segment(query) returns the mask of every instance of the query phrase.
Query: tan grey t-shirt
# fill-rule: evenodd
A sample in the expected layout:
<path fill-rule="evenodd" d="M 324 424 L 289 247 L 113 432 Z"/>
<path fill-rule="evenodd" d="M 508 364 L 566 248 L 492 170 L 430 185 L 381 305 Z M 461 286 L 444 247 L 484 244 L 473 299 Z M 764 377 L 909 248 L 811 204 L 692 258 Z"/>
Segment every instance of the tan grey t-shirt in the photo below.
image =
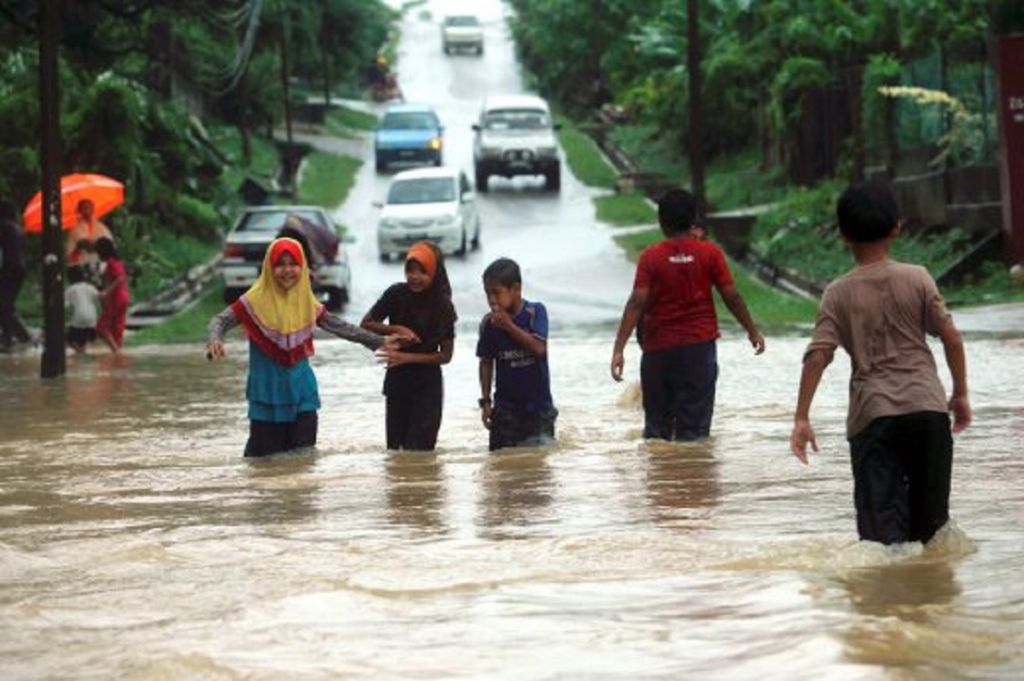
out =
<path fill-rule="evenodd" d="M 926 334 L 938 335 L 949 315 L 935 282 L 923 267 L 886 260 L 866 266 L 859 266 L 828 285 L 820 304 L 815 329 L 806 353 L 816 350 L 832 351 L 836 346 L 842 346 L 851 357 L 852 371 L 849 387 L 849 407 L 847 421 L 847 437 L 855 436 L 875 418 L 924 411 L 948 412 L 944 389 L 938 376 L 934 358 L 926 342 Z"/>

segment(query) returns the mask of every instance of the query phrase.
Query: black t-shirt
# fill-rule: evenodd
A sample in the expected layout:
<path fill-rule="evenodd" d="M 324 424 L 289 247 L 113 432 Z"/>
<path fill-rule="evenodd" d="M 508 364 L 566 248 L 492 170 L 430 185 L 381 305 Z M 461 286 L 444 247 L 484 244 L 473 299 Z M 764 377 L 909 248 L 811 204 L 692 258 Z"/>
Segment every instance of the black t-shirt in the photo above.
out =
<path fill-rule="evenodd" d="M 3 274 L 24 274 L 25 267 L 24 262 L 24 233 L 21 227 L 12 221 L 0 220 L 0 258 L 2 258 L 2 266 L 0 270 Z"/>
<path fill-rule="evenodd" d="M 411 291 L 406 283 L 402 282 L 389 286 L 367 314 L 375 321 L 408 327 L 419 336 L 421 342 L 403 349 L 408 352 L 423 354 L 437 352 L 442 341 L 454 339 L 457 314 L 449 297 L 428 290 L 418 293 Z M 413 364 L 388 369 L 384 387 L 385 394 L 398 380 L 413 381 L 425 374 L 439 372 L 440 366 Z"/>

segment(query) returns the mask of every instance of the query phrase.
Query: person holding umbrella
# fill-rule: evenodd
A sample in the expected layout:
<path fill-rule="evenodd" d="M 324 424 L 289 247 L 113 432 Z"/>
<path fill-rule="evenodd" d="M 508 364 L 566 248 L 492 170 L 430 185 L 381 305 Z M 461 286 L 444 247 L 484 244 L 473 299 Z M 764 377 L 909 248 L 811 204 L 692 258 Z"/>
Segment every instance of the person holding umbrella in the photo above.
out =
<path fill-rule="evenodd" d="M 95 242 L 102 238 L 113 240 L 112 234 L 107 226 L 95 217 L 95 203 L 90 199 L 83 199 L 78 201 L 75 210 L 77 217 L 76 223 L 68 233 L 66 248 L 67 263 L 69 266 L 78 265 L 91 269 L 95 268 L 99 260 L 94 248 Z"/>
<path fill-rule="evenodd" d="M 24 233 L 21 227 L 16 221 L 16 210 L 13 204 L 5 200 L 0 200 L 0 352 L 10 352 L 15 342 L 27 343 L 33 339 L 15 311 L 15 302 L 25 277 L 26 271 L 24 263 Z"/>

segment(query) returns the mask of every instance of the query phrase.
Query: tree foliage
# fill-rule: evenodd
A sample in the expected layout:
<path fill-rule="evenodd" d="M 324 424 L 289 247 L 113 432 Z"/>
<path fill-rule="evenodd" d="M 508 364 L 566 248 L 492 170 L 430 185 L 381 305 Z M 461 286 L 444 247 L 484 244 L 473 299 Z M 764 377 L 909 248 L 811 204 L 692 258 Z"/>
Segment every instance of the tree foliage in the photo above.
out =
<path fill-rule="evenodd" d="M 823 117 L 818 127 L 831 128 L 841 152 L 858 156 L 870 153 L 884 155 L 892 144 L 894 106 L 872 88 L 900 83 L 901 73 L 894 67 L 938 52 L 946 65 L 985 62 L 985 43 L 997 21 L 1014 22 L 1006 0 L 709 0 L 701 3 L 702 64 L 706 151 L 712 157 L 746 148 L 765 149 L 765 163 L 785 163 L 808 150 L 798 141 L 809 116 Z M 509 0 L 516 12 L 512 25 L 520 56 L 543 92 L 570 108 L 591 107 L 610 100 L 623 106 L 641 123 L 652 123 L 679 143 L 687 130 L 686 16 L 680 0 L 603 0 L 585 4 L 570 0 Z M 841 120 L 834 119 L 837 109 L 846 112 Z"/>

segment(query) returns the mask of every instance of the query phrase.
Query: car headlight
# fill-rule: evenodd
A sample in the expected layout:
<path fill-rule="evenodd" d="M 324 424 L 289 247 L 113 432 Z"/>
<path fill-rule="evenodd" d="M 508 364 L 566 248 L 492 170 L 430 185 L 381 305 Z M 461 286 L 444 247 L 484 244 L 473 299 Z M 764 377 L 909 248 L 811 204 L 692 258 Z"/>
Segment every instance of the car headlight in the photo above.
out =
<path fill-rule="evenodd" d="M 553 146 L 549 146 L 545 147 L 540 147 L 536 150 L 539 157 L 552 158 L 557 156 L 557 147 Z"/>
<path fill-rule="evenodd" d="M 435 224 L 439 226 L 448 226 L 456 222 L 458 216 L 449 214 L 447 215 L 438 216 L 435 220 Z"/>
<path fill-rule="evenodd" d="M 442 141 L 440 137 L 437 137 L 430 139 L 427 145 L 428 148 L 434 150 L 440 150 L 442 146 Z"/>

